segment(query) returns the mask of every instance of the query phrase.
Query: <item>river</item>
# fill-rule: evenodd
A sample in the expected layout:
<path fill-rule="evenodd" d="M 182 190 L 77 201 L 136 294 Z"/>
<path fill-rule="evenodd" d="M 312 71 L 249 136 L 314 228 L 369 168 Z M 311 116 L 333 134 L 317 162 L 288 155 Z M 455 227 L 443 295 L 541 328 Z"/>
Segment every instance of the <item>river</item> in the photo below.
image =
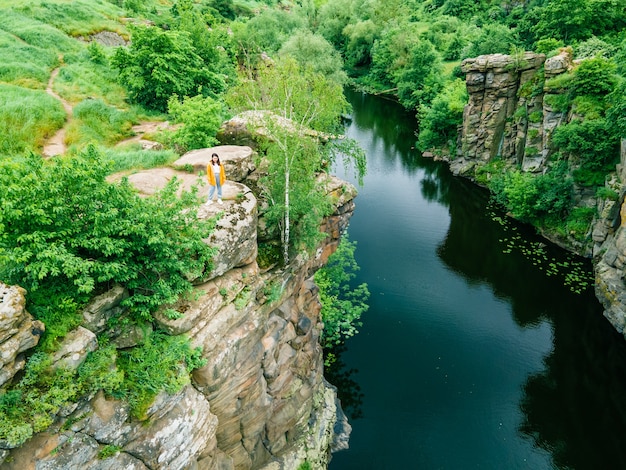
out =
<path fill-rule="evenodd" d="M 361 269 L 355 283 L 367 283 L 372 296 L 359 333 L 347 341 L 336 366 L 325 373 L 336 387 L 352 428 L 349 449 L 333 454 L 329 470 L 474 469 L 626 469 L 626 341 L 608 324 L 590 286 L 576 293 L 564 285 L 567 273 L 578 272 L 577 279 L 590 276 L 590 263 L 567 254 L 536 236 L 532 230 L 507 218 L 491 205 L 486 191 L 451 175 L 446 164 L 422 158 L 414 148 L 416 120 L 395 102 L 347 90 L 354 111 L 345 133 L 359 142 L 367 154 L 368 171 L 356 201 L 356 209 L 349 226 L 350 239 L 357 242 L 356 259 Z M 338 164 L 335 173 L 354 183 L 353 174 Z"/>

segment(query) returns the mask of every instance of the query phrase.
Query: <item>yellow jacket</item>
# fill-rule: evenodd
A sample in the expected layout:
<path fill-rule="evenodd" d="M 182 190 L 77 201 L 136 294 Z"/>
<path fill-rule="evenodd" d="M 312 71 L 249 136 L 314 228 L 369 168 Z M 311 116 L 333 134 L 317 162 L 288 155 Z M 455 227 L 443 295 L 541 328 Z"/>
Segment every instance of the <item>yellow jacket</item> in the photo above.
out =
<path fill-rule="evenodd" d="M 208 181 L 211 186 L 216 186 L 215 174 L 214 174 L 212 166 L 212 162 L 207 165 L 207 177 Z M 226 179 L 224 166 L 220 162 L 220 186 L 223 185 Z"/>

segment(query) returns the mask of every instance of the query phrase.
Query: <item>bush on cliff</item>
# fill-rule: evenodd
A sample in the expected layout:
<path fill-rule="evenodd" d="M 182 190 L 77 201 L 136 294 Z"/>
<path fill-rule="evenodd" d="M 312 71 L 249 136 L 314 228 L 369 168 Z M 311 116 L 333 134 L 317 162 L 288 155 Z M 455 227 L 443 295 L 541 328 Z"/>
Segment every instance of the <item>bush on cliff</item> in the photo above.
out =
<path fill-rule="evenodd" d="M 596 119 L 580 122 L 576 121 L 557 127 L 552 135 L 552 144 L 564 155 L 569 156 L 572 165 L 575 169 L 573 173 L 576 182 L 585 186 L 599 186 L 604 184 L 606 174 L 615 170 L 615 165 L 619 160 L 619 139 L 611 130 L 610 126 L 606 119 Z"/>
<path fill-rule="evenodd" d="M 490 186 L 496 200 L 505 207 L 517 218 L 523 221 L 540 225 L 552 224 L 565 218 L 571 209 L 573 202 L 573 183 L 572 178 L 568 176 L 568 169 L 565 162 L 559 162 L 546 173 L 541 175 L 535 175 L 517 170 L 505 173 L 491 181 Z"/>
<path fill-rule="evenodd" d="M 361 324 L 360 319 L 362 315 L 368 308 L 367 302 L 370 295 L 367 284 L 363 283 L 353 288 L 350 284 L 359 268 L 354 257 L 354 253 L 356 249 L 356 243 L 349 240 L 348 234 L 344 232 L 337 250 L 328 258 L 328 263 L 315 273 L 314 279 L 320 290 L 320 301 L 322 305 L 321 316 L 324 326 L 321 336 L 321 343 L 324 348 L 331 348 L 338 345 L 358 332 L 358 328 Z"/>
<path fill-rule="evenodd" d="M 60 157 L 45 161 L 37 156 L 30 156 L 21 161 L 0 161 L 0 199 L 4 202 L 0 215 L 0 277 L 6 282 L 20 285 L 33 294 L 40 294 L 43 304 L 30 306 L 31 312 L 46 323 L 57 307 L 45 303 L 46 297 L 73 302 L 78 307 L 94 293 L 112 283 L 119 283 L 129 289 L 130 297 L 124 302 L 136 319 L 149 320 L 154 309 L 165 303 L 170 303 L 192 288 L 190 280 L 210 269 L 213 250 L 201 240 L 210 234 L 213 222 L 198 220 L 193 209 L 198 202 L 195 191 L 177 195 L 178 184 L 174 181 L 152 197 L 142 199 L 126 181 L 116 184 L 107 183 L 108 167 L 93 146 L 82 154 L 72 157 Z M 56 338 L 46 337 L 46 343 L 54 343 Z"/>

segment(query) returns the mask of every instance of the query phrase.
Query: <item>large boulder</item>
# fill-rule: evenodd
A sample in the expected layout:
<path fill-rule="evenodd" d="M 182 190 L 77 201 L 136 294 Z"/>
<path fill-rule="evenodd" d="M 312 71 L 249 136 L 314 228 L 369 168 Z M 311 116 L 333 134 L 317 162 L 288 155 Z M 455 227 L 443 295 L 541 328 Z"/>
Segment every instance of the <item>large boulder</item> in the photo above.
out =
<path fill-rule="evenodd" d="M 12 379 L 15 374 L 24 367 L 25 361 L 23 353 L 37 345 L 42 334 L 45 330 L 44 324 L 40 321 L 35 320 L 25 309 L 25 290 L 18 286 L 9 286 L 0 282 L 0 387 Z"/>
<path fill-rule="evenodd" d="M 249 147 L 220 146 L 189 152 L 175 162 L 175 168 L 158 168 L 138 172 L 128 177 L 130 183 L 145 195 L 150 195 L 162 189 L 174 176 L 181 181 L 181 190 L 190 190 L 193 185 L 199 186 L 199 196 L 203 199 L 208 198 L 208 187 L 204 174 L 213 153 L 218 153 L 227 173 L 227 180 L 223 186 L 223 204 L 202 205 L 198 211 L 198 218 L 216 218 L 216 228 L 206 240 L 206 243 L 217 248 L 212 271 L 205 278 L 192 280 L 196 283 L 201 283 L 223 274 L 233 268 L 243 266 L 255 260 L 257 253 L 257 199 L 248 187 L 236 181 L 245 179 L 254 168 L 254 154 Z"/>
<path fill-rule="evenodd" d="M 229 145 L 223 145 L 214 147 L 189 151 L 173 163 L 174 167 L 185 167 L 189 166 L 193 167 L 195 173 L 202 172 L 206 173 L 206 169 L 208 164 L 211 160 L 213 152 L 218 155 L 225 168 L 226 175 L 228 180 L 239 182 L 244 181 L 249 174 L 255 170 L 255 154 L 251 147 L 247 146 Z"/>

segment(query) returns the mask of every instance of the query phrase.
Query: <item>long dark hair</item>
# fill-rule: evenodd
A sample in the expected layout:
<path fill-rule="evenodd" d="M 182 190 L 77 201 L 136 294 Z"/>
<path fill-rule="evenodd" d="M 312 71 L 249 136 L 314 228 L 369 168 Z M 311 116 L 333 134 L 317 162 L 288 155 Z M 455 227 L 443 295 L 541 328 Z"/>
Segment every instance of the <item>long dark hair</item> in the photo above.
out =
<path fill-rule="evenodd" d="M 220 165 L 221 165 L 221 162 L 218 154 L 214 153 L 213 153 L 211 157 L 211 164 L 215 163 L 213 161 L 213 157 L 217 157 L 217 164 Z"/>

